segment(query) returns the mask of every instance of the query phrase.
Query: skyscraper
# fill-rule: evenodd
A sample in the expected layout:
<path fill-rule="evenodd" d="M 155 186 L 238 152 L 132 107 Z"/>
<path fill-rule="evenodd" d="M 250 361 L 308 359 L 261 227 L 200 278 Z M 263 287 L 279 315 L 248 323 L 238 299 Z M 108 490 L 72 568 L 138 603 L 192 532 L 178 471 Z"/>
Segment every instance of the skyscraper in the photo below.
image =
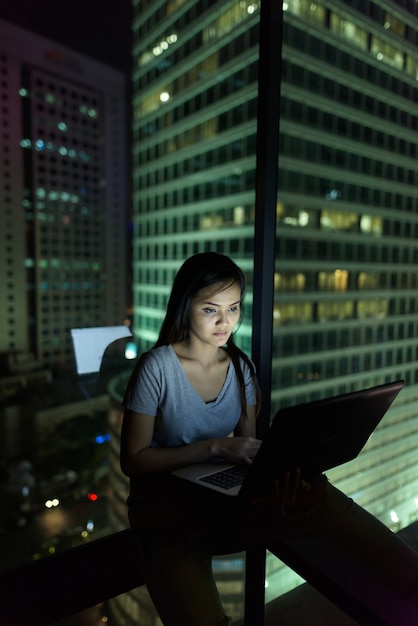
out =
<path fill-rule="evenodd" d="M 376 2 L 348 3 L 340 1 L 323 4 L 295 0 L 284 3 L 283 61 L 281 71 L 281 105 L 279 174 L 274 322 L 273 407 L 374 384 L 395 378 L 405 378 L 411 391 L 416 383 L 417 356 L 410 343 L 417 333 L 417 218 L 416 115 L 413 105 L 417 98 L 417 33 L 413 10 L 392 1 L 385 10 Z M 133 135 L 134 139 L 134 259 L 135 323 L 143 343 L 154 341 L 173 275 L 183 258 L 198 251 L 210 249 L 232 255 L 252 279 L 259 3 L 246 1 L 220 3 L 171 1 L 134 3 Z M 240 332 L 244 349 L 249 350 L 251 293 L 246 324 Z"/>
<path fill-rule="evenodd" d="M 0 352 L 24 354 L 42 366 L 55 369 L 66 368 L 74 362 L 69 331 L 71 327 L 104 326 L 122 323 L 127 300 L 125 235 L 128 212 L 126 157 L 126 94 L 123 74 L 53 42 L 0 20 L 1 107 L 0 122 L 2 126 L 1 143 L 0 193 L 2 198 L 0 271 L 2 286 Z"/>
<path fill-rule="evenodd" d="M 418 475 L 414 458 L 418 439 L 417 318 L 418 205 L 417 194 L 418 4 L 406 1 L 284 0 L 282 67 L 277 67 L 277 80 L 281 80 L 279 181 L 276 208 L 277 220 L 272 387 L 272 409 L 402 378 L 408 384 L 359 459 L 329 474 L 336 483 L 395 530 L 417 519 Z M 246 320 L 240 331 L 242 348 L 251 352 L 251 293 L 254 245 L 256 121 L 257 103 L 259 1 L 243 0 L 134 0 L 133 87 L 134 325 L 143 348 L 155 340 L 174 273 L 185 258 L 199 251 L 212 250 L 231 255 L 247 274 L 250 286 Z M 276 594 L 283 578 L 282 571 L 267 581 Z"/>

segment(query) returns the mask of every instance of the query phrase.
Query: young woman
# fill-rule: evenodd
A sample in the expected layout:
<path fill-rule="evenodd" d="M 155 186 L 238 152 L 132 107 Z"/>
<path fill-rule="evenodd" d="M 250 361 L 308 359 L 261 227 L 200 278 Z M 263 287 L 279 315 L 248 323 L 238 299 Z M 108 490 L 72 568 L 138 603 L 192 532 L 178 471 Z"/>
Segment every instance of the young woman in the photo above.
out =
<path fill-rule="evenodd" d="M 202 253 L 188 259 L 180 269 L 174 281 L 166 313 L 156 346 L 140 358 L 127 387 L 121 441 L 121 466 L 131 485 L 128 507 L 131 527 L 137 532 L 143 574 L 151 596 L 165 626 L 221 626 L 231 623 L 224 612 L 213 578 L 211 560 L 213 555 L 234 553 L 261 544 L 266 546 L 278 539 L 293 538 L 318 538 L 337 554 L 333 558 L 343 569 L 352 568 L 374 593 L 389 598 L 394 625 L 418 622 L 405 620 L 405 608 L 418 619 L 418 556 L 374 518 L 329 484 L 323 475 L 305 483 L 297 468 L 283 474 L 270 498 L 248 503 L 194 485 L 171 475 L 172 470 L 194 463 L 219 458 L 238 464 L 251 464 L 261 442 L 256 439 L 256 418 L 260 400 L 254 365 L 234 343 L 233 334 L 240 322 L 245 288 L 244 273 L 230 258 L 216 253 Z"/>

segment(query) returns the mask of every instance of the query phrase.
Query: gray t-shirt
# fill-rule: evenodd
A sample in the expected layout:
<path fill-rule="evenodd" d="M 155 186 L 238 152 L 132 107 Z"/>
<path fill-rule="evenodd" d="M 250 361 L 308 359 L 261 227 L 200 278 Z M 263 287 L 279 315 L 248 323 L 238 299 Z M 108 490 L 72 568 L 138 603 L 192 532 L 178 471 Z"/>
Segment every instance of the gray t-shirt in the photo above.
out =
<path fill-rule="evenodd" d="M 124 400 L 124 406 L 132 411 L 156 417 L 152 447 L 161 447 L 178 446 L 212 438 L 228 436 L 237 425 L 241 414 L 241 407 L 239 383 L 233 364 L 230 363 L 224 384 L 217 398 L 212 402 L 205 403 L 193 387 L 187 377 L 176 354 L 171 346 L 161 346 L 150 351 L 134 372 L 127 389 Z M 248 366 L 241 359 L 241 366 L 245 382 L 247 406 L 255 405 L 256 401 L 254 384 Z"/>

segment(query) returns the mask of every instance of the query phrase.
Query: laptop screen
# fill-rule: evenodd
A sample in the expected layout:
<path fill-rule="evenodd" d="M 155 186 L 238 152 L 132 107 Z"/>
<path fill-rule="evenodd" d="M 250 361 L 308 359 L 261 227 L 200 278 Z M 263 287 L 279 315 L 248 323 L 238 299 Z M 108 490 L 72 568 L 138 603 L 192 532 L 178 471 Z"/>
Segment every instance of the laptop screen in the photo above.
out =
<path fill-rule="evenodd" d="M 70 330 L 73 344 L 76 363 L 76 370 L 79 375 L 89 374 L 99 372 L 101 365 L 104 352 L 108 345 L 118 339 L 131 336 L 131 331 L 127 326 L 122 325 L 118 326 L 101 327 L 83 328 L 74 328 Z"/>

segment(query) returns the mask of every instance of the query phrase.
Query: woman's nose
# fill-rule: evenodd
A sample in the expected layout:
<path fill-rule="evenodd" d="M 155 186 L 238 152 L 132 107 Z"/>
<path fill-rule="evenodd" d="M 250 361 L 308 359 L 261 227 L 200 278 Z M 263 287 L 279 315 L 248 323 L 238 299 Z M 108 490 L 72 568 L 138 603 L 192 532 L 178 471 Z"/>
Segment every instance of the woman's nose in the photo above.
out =
<path fill-rule="evenodd" d="M 228 312 L 221 312 L 219 313 L 218 324 L 221 325 L 227 325 L 229 322 Z"/>

